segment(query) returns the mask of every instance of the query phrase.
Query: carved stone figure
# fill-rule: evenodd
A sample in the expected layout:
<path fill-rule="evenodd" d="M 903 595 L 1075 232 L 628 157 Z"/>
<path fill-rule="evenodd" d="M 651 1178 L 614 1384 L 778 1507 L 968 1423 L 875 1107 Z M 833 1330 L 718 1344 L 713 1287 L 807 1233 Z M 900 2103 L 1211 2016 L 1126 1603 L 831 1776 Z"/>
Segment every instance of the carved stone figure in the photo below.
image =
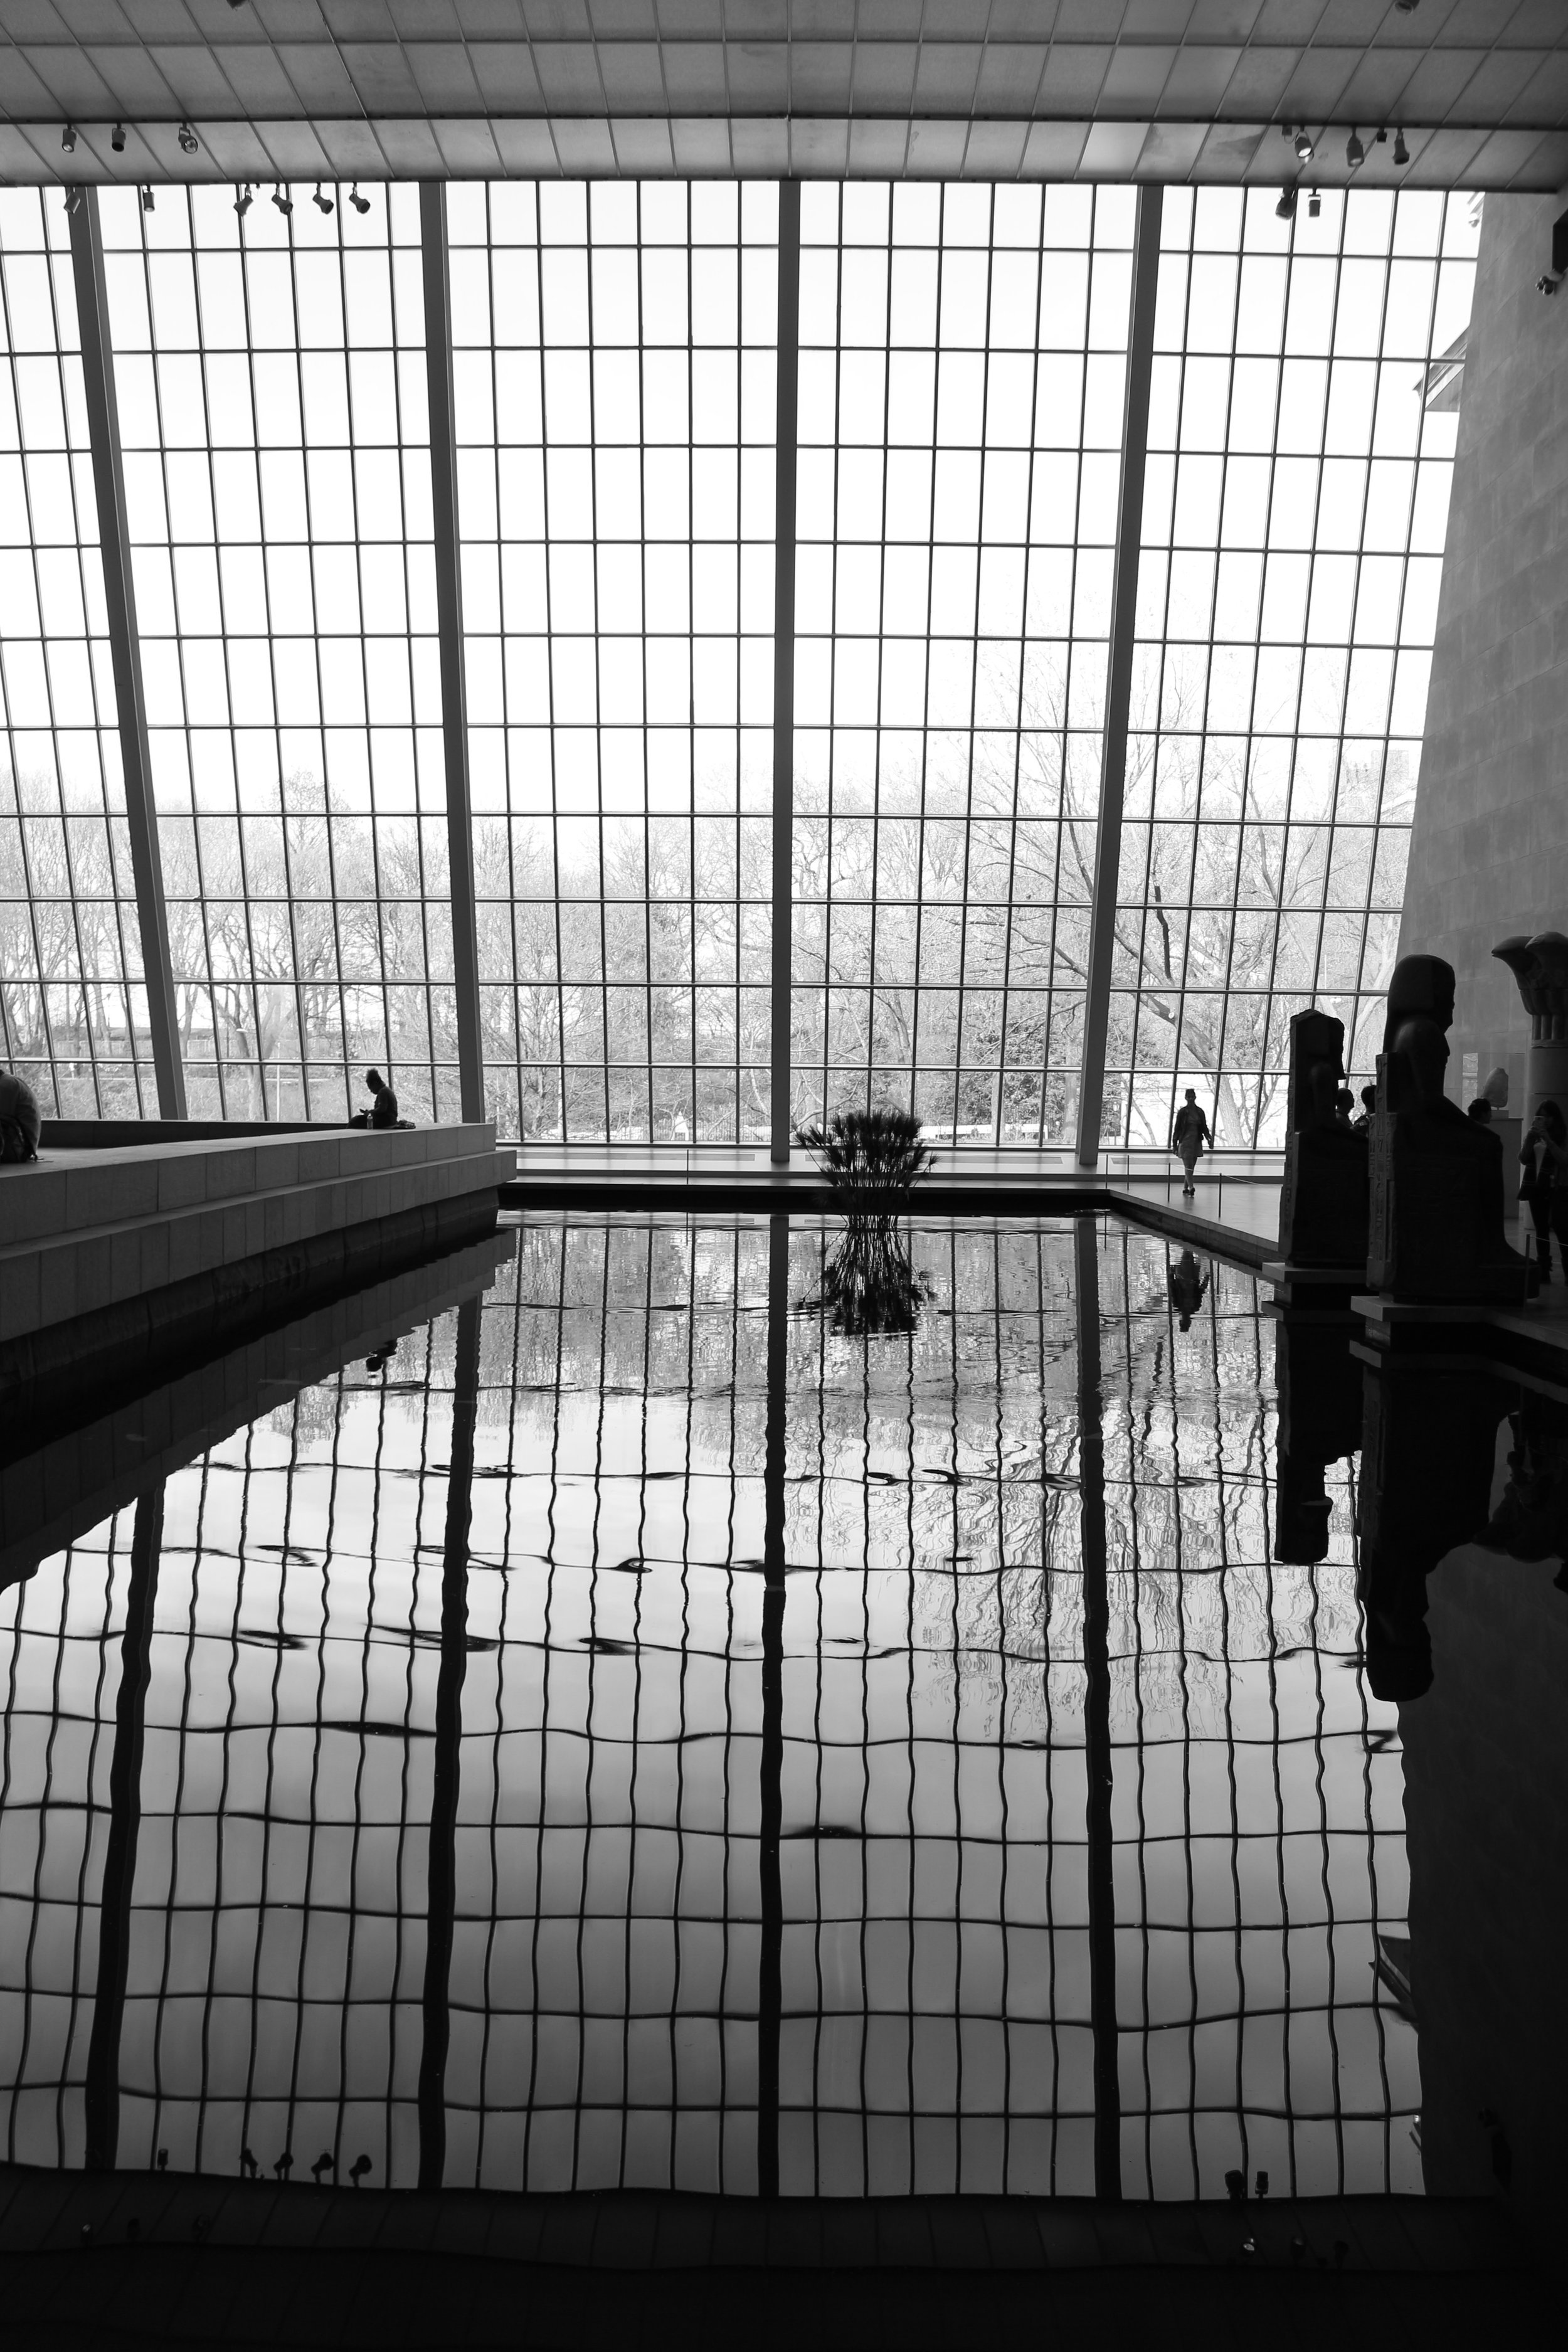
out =
<path fill-rule="evenodd" d="M 1417 1303 L 1519 1302 L 1527 1295 L 1528 1263 L 1504 1238 L 1504 1192 L 1501 1143 L 1497 1131 L 1468 1118 L 1443 1092 L 1456 975 L 1442 959 L 1420 954 L 1400 960 L 1389 991 L 1383 1054 L 1378 1062 L 1378 1109 L 1373 1120 L 1368 1282 L 1398 1301 Z"/>
<path fill-rule="evenodd" d="M 1499 943 L 1492 953 L 1514 972 L 1525 1011 L 1531 1016 L 1531 1042 L 1526 1056 L 1523 1114 L 1525 1125 L 1532 1121 L 1542 1100 L 1568 1100 L 1568 936 L 1549 929 L 1531 936 L 1514 935 Z"/>
<path fill-rule="evenodd" d="M 9 1072 L 0 1071 L 0 1161 L 19 1162 L 37 1160 L 41 1134 L 41 1118 L 36 1096 L 27 1082 Z"/>
<path fill-rule="evenodd" d="M 1281 1260 L 1294 1267 L 1364 1267 L 1368 1246 L 1368 1144 L 1365 1133 L 1354 1130 L 1336 1116 L 1336 1099 L 1343 1076 L 1343 1024 L 1327 1013 L 1311 1009 L 1291 1017 L 1288 1108 L 1289 1124 L 1280 1204 L 1279 1244 Z"/>

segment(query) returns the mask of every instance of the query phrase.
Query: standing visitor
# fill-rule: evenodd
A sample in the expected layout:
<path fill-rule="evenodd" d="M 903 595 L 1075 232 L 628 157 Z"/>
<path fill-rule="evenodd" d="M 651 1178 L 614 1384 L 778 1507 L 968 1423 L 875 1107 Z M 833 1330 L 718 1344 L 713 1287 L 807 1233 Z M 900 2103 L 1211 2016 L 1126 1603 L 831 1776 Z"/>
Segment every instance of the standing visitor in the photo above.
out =
<path fill-rule="evenodd" d="M 1176 1114 L 1172 1134 L 1172 1149 L 1180 1154 L 1185 1175 L 1183 1196 L 1192 1196 L 1194 1192 L 1194 1173 L 1200 1153 L 1211 1141 L 1206 1115 L 1197 1104 L 1194 1088 L 1185 1089 L 1185 1100 Z"/>
<path fill-rule="evenodd" d="M 1568 1127 L 1555 1100 L 1541 1103 L 1524 1137 L 1520 1156 L 1524 1173 L 1519 1195 L 1529 1206 L 1535 1233 L 1538 1265 L 1542 1282 L 1552 1280 L 1551 1235 L 1555 1225 L 1563 1249 L 1563 1216 L 1568 1206 Z M 1565 1272 L 1568 1268 L 1568 1252 L 1564 1252 Z"/>

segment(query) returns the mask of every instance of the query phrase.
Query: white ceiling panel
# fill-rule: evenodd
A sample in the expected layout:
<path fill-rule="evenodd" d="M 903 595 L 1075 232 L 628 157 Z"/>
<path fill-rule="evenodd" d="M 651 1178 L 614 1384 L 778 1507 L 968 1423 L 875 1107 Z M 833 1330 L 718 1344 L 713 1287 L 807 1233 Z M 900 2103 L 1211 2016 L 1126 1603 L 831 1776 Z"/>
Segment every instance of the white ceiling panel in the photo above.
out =
<path fill-rule="evenodd" d="M 68 119 L 95 136 L 118 118 L 138 127 L 141 169 L 156 176 L 224 173 L 245 152 L 244 126 L 269 143 L 275 126 L 298 125 L 298 152 L 336 154 L 356 121 L 386 171 L 458 169 L 543 170 L 780 172 L 793 147 L 805 170 L 961 171 L 1000 177 L 1068 168 L 1087 175 L 1233 180 L 1275 168 L 1266 132 L 1301 119 L 1323 134 L 1322 183 L 1342 179 L 1345 131 L 1405 128 L 1415 173 L 1449 169 L 1472 184 L 1549 188 L 1568 128 L 1568 0 L 1425 0 L 1407 15 L 1385 0 L 0 0 L 0 121 L 11 178 L 59 177 L 58 129 Z M 186 116 L 207 125 L 200 158 L 183 159 L 163 135 Z"/>

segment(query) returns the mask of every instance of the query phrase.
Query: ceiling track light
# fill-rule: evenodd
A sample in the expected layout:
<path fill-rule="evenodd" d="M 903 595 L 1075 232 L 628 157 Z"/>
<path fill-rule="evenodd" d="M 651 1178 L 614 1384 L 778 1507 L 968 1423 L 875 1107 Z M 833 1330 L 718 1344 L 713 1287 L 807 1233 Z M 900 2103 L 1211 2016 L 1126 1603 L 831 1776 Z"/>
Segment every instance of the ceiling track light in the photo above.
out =
<path fill-rule="evenodd" d="M 242 220 L 248 211 L 254 200 L 254 192 L 249 184 L 246 184 L 237 188 L 234 208 Z"/>
<path fill-rule="evenodd" d="M 73 123 L 68 123 L 62 129 L 61 141 L 62 151 L 68 154 L 74 153 L 76 147 L 78 135 L 76 128 Z"/>
<path fill-rule="evenodd" d="M 361 194 L 356 182 L 351 191 L 350 203 L 360 215 L 367 215 L 371 208 L 370 200 Z"/>
<path fill-rule="evenodd" d="M 1365 151 L 1357 130 L 1352 128 L 1346 143 L 1345 156 L 1347 167 L 1353 172 L 1360 169 L 1365 159 Z"/>
<path fill-rule="evenodd" d="M 1402 168 L 1408 164 L 1410 158 L 1403 129 L 1395 129 L 1393 160 L 1395 166 Z"/>
<path fill-rule="evenodd" d="M 65 192 L 65 207 L 68 216 L 73 216 L 81 207 L 85 195 L 85 189 L 82 184 L 73 183 L 67 185 Z"/>
<path fill-rule="evenodd" d="M 325 215 L 330 216 L 334 209 L 333 198 L 323 195 L 321 184 L 317 183 L 312 201 L 317 208 Z"/>
<path fill-rule="evenodd" d="M 1288 183 L 1283 185 L 1275 208 L 1276 217 L 1287 221 L 1294 220 L 1297 203 L 1297 189 L 1294 183 Z"/>
<path fill-rule="evenodd" d="M 1294 145 L 1298 159 L 1304 163 L 1311 160 L 1315 152 L 1315 144 L 1308 131 L 1303 127 L 1297 131 Z"/>
<path fill-rule="evenodd" d="M 142 208 L 144 214 L 152 213 L 154 209 L 155 200 L 153 186 L 144 184 L 140 191 Z"/>
<path fill-rule="evenodd" d="M 1314 188 L 1309 193 L 1308 210 L 1309 217 L 1315 220 L 1320 217 L 1321 209 L 1321 201 L 1319 190 Z"/>
<path fill-rule="evenodd" d="M 281 185 L 275 185 L 271 202 L 279 212 L 286 216 L 291 215 L 293 207 L 292 200 L 284 192 Z"/>
<path fill-rule="evenodd" d="M 195 154 L 198 150 L 200 142 L 197 135 L 188 121 L 182 121 L 178 132 L 178 143 L 183 152 L 188 155 Z"/>
<path fill-rule="evenodd" d="M 123 153 L 126 144 L 126 131 L 122 123 L 116 122 L 111 132 L 111 148 L 115 153 Z"/>

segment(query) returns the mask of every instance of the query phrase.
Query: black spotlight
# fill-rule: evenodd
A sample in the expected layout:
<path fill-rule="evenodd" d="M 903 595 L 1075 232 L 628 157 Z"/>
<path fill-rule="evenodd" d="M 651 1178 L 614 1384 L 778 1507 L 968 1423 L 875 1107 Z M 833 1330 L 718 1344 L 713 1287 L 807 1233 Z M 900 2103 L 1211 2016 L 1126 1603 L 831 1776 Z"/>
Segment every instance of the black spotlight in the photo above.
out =
<path fill-rule="evenodd" d="M 61 142 L 62 151 L 68 154 L 75 152 L 78 134 L 74 124 L 68 123 L 62 130 Z"/>
<path fill-rule="evenodd" d="M 370 200 L 361 195 L 356 183 L 351 192 L 350 201 L 356 212 L 362 215 L 368 214 L 371 208 Z"/>
<path fill-rule="evenodd" d="M 237 190 L 234 208 L 242 219 L 248 211 L 254 199 L 254 192 L 247 183 Z"/>
<path fill-rule="evenodd" d="M 284 192 L 280 185 L 275 185 L 273 195 L 271 200 L 275 207 L 285 216 L 291 215 L 293 207 L 292 201 Z"/>
<path fill-rule="evenodd" d="M 317 208 L 325 215 L 331 215 L 334 208 L 333 200 L 322 194 L 321 184 L 317 184 L 312 200 Z"/>
<path fill-rule="evenodd" d="M 178 142 L 182 152 L 188 155 L 195 153 L 198 150 L 199 142 L 197 135 L 187 121 L 179 125 Z"/>
<path fill-rule="evenodd" d="M 126 143 L 126 134 L 124 127 L 121 123 L 116 122 L 111 134 L 111 149 L 117 153 L 123 152 Z"/>
<path fill-rule="evenodd" d="M 1282 188 L 1275 208 L 1276 217 L 1288 221 L 1294 220 L 1297 204 L 1297 189 L 1293 184 L 1286 184 Z"/>
<path fill-rule="evenodd" d="M 68 216 L 72 216 L 80 209 L 85 194 L 85 189 L 81 184 L 68 184 L 65 192 L 65 206 Z"/>
<path fill-rule="evenodd" d="M 154 208 L 154 194 L 151 185 L 143 185 L 140 190 L 142 208 L 144 214 L 152 212 Z"/>
<path fill-rule="evenodd" d="M 1315 152 L 1314 143 L 1308 131 L 1303 127 L 1297 133 L 1294 144 L 1297 156 L 1303 163 L 1311 160 Z"/>
<path fill-rule="evenodd" d="M 1352 171 L 1358 170 L 1363 163 L 1365 151 L 1357 130 L 1352 129 L 1347 141 L 1345 154 L 1348 168 Z"/>
<path fill-rule="evenodd" d="M 1403 167 L 1408 164 L 1410 158 L 1403 129 L 1396 129 L 1395 132 L 1393 160 L 1395 167 Z"/>
<path fill-rule="evenodd" d="M 1310 218 L 1316 219 L 1320 216 L 1321 208 L 1320 192 L 1314 188 L 1309 194 L 1308 211 Z"/>

